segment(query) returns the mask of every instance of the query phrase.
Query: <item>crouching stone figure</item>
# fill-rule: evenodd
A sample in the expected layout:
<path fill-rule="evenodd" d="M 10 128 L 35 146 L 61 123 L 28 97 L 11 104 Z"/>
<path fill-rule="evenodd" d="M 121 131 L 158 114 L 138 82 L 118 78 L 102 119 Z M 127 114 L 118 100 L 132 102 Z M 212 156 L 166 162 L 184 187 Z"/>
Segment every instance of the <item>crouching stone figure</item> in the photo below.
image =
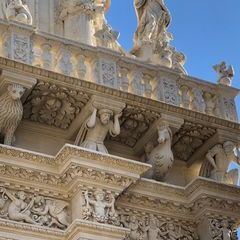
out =
<path fill-rule="evenodd" d="M 14 134 L 22 118 L 23 114 L 23 108 L 21 100 L 21 98 L 25 91 L 24 87 L 18 84 L 10 84 L 7 89 L 7 91 L 3 93 L 0 97 L 0 133 L 3 138 L 4 136 L 4 144 L 8 145 L 12 145 L 14 140 Z"/>
<path fill-rule="evenodd" d="M 88 149 L 101 152 L 104 153 L 109 153 L 104 144 L 104 141 L 109 131 L 109 134 L 114 137 L 120 134 L 120 129 L 119 118 L 122 114 L 115 114 L 112 121 L 111 118 L 113 115 L 113 111 L 108 109 L 103 109 L 97 110 L 95 107 L 91 115 L 85 122 L 80 129 L 80 130 L 76 139 L 75 144 Z"/>

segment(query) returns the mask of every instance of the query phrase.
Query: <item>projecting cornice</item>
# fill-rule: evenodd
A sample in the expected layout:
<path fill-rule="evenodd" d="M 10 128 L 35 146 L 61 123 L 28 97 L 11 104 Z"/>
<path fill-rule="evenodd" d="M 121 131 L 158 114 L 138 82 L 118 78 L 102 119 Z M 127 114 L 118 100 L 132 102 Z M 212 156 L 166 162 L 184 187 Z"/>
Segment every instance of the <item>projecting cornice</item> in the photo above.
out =
<path fill-rule="evenodd" d="M 12 60 L 0 57 L 0 68 L 17 73 L 25 74 L 29 77 L 30 76 L 35 78 L 39 81 L 45 81 L 51 84 L 56 84 L 57 86 L 66 87 L 72 90 L 77 90 L 81 91 L 90 96 L 94 94 L 95 95 L 109 97 L 115 100 L 124 100 L 125 103 L 134 106 L 136 106 L 154 111 L 160 113 L 173 114 L 182 118 L 189 121 L 197 121 L 200 123 L 223 129 L 229 129 L 229 131 L 240 131 L 240 124 L 220 118 L 204 114 L 204 113 L 194 111 L 180 107 L 147 98 L 139 96 L 119 90 L 111 88 L 101 85 L 76 78 L 53 72 L 43 69 L 35 67 L 22 63 L 17 62 Z M 237 93 L 238 93 L 238 89 L 231 89 Z"/>

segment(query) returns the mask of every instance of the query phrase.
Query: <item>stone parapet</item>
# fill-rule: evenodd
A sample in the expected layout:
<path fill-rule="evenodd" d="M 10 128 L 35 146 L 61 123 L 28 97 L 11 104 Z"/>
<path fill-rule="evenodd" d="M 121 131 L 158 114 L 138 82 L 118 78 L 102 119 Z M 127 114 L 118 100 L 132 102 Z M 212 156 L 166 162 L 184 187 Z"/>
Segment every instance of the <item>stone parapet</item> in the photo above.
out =
<path fill-rule="evenodd" d="M 0 26 L 2 47 L 0 51 L 0 55 L 18 61 L 80 79 L 117 89 L 134 94 L 170 104 L 194 111 L 236 122 L 237 118 L 236 109 L 234 99 L 237 95 L 239 91 L 231 87 L 213 84 L 180 73 L 171 69 L 158 65 L 145 62 L 135 58 L 129 54 L 102 47 L 95 47 L 83 44 L 54 35 L 48 33 L 40 32 L 31 27 L 17 24 L 13 22 L 7 22 L 1 19 Z M 24 39 L 21 35 L 24 34 Z M 79 81 L 75 80 L 76 84 Z"/>

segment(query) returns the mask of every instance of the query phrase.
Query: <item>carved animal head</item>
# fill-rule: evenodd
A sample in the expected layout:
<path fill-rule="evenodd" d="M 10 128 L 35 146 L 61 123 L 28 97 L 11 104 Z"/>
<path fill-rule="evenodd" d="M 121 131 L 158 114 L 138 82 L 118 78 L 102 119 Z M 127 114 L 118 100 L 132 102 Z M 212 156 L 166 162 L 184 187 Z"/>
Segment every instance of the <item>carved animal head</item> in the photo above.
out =
<path fill-rule="evenodd" d="M 9 85 L 7 89 L 9 94 L 13 100 L 17 100 L 21 98 L 25 91 L 25 88 L 22 86 L 18 84 L 12 84 L 10 85 Z"/>
<path fill-rule="evenodd" d="M 172 134 L 171 129 L 167 126 L 169 125 L 164 124 L 158 127 L 158 141 L 161 145 L 161 143 L 165 143 L 166 141 L 170 141 L 171 143 L 172 139 Z"/>

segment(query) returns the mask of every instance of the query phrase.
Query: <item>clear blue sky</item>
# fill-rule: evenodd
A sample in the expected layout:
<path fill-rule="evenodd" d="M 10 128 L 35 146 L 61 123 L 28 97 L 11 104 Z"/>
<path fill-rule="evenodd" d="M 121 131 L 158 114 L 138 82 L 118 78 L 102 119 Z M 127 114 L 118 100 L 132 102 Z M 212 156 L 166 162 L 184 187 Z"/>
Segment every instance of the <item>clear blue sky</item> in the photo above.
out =
<path fill-rule="evenodd" d="M 240 0 L 164 0 L 171 13 L 172 17 L 172 22 L 169 30 L 174 34 L 174 40 L 172 43 L 178 50 L 183 52 L 187 57 L 186 69 L 190 75 L 215 83 L 217 78 L 212 66 L 224 60 L 229 64 L 234 66 L 236 74 L 232 86 L 240 88 Z M 126 49 L 131 49 L 133 43 L 132 38 L 137 25 L 135 13 L 133 6 L 133 0 L 112 0 L 112 5 L 107 17 L 110 25 L 121 34 L 119 40 L 122 46 Z M 237 103 L 238 113 L 240 117 L 240 98 L 239 97 Z"/>
<path fill-rule="evenodd" d="M 190 75 L 216 83 L 217 78 L 212 66 L 224 60 L 229 64 L 233 65 L 236 72 L 233 83 L 234 87 L 240 88 L 240 0 L 164 0 L 171 13 L 172 17 L 172 22 L 169 31 L 173 33 L 175 39 L 172 43 L 178 50 L 183 52 L 187 57 L 186 69 Z M 133 0 L 112 0 L 112 5 L 107 17 L 109 23 L 113 28 L 121 33 L 119 41 L 125 49 L 131 49 L 133 44 L 132 38 L 137 25 L 135 13 L 133 6 Z M 237 100 L 238 115 L 240 119 L 240 96 Z"/>

